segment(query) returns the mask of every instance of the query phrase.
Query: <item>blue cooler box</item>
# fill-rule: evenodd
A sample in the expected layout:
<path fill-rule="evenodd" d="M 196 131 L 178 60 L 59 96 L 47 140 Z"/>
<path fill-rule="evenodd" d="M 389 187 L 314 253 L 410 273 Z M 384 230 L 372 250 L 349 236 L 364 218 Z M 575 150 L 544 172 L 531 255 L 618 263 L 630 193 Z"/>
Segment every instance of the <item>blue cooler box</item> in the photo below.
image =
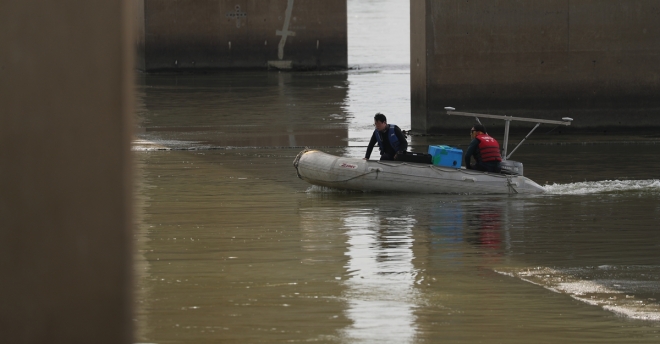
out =
<path fill-rule="evenodd" d="M 433 165 L 446 167 L 450 167 L 460 169 L 463 155 L 463 150 L 444 145 L 435 145 L 433 146 L 429 146 L 428 151 L 429 154 L 432 155 L 432 161 Z"/>

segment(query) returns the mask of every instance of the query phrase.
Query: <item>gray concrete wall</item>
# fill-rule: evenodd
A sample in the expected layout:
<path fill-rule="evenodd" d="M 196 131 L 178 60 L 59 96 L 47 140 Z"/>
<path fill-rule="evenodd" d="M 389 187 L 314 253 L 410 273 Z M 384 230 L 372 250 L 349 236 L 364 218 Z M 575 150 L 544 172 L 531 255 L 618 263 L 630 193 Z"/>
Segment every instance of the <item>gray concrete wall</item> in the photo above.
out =
<path fill-rule="evenodd" d="M 272 67 L 300 69 L 322 69 L 347 68 L 347 12 L 346 0 L 240 0 L 236 1 L 220 0 L 137 0 L 144 2 L 145 29 L 144 34 L 144 70 L 149 71 L 184 69 L 220 69 L 265 68 Z"/>
<path fill-rule="evenodd" d="M 55 2 L 23 0 L 1 2 L 0 10 L 0 148 L 0 293 L 0 343 L 132 343 L 132 337 L 132 253 L 132 197 L 130 140 L 133 114 L 133 75 L 134 41 L 132 5 L 128 0 L 114 1 L 63 0 Z"/>
<path fill-rule="evenodd" d="M 411 0 L 411 60 L 412 124 L 415 131 L 431 133 L 467 127 L 465 118 L 445 116 L 442 108 L 452 106 L 462 111 L 557 119 L 567 115 L 575 119 L 571 130 L 629 130 L 645 126 L 660 127 L 660 63 L 660 3 L 655 0 L 469 0 Z"/>

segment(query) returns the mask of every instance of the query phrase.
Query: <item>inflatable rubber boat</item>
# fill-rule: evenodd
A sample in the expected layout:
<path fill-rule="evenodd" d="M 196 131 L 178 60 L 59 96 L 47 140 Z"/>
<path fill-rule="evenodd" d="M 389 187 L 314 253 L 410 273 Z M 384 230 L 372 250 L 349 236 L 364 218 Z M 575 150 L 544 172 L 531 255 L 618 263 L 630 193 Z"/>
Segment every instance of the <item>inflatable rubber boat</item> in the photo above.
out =
<path fill-rule="evenodd" d="M 541 123 L 564 125 L 570 125 L 571 118 L 563 118 L 563 121 L 556 121 L 503 116 L 456 112 L 453 108 L 446 108 L 449 115 L 473 116 L 480 122 L 478 117 L 498 118 L 506 120 L 503 150 L 502 173 L 491 173 L 452 167 L 438 166 L 431 164 L 391 161 L 378 161 L 336 156 L 313 149 L 305 149 L 298 154 L 293 163 L 299 177 L 311 184 L 325 187 L 348 190 L 387 192 L 470 194 L 537 194 L 547 192 L 543 187 L 523 175 L 522 163 L 508 160 L 513 153 L 531 134 Z M 507 155 L 509 124 L 512 120 L 535 122 L 538 123 L 521 142 Z"/>
<path fill-rule="evenodd" d="M 458 169 L 427 164 L 391 161 L 371 161 L 355 158 L 348 158 L 336 156 L 312 149 L 307 149 L 300 152 L 294 161 L 294 165 L 297 171 L 298 177 L 311 184 L 339 189 L 366 191 L 423 193 L 468 193 L 472 194 L 541 193 L 545 192 L 544 188 L 533 181 L 523 176 L 508 175 L 483 172 L 462 168 Z"/>

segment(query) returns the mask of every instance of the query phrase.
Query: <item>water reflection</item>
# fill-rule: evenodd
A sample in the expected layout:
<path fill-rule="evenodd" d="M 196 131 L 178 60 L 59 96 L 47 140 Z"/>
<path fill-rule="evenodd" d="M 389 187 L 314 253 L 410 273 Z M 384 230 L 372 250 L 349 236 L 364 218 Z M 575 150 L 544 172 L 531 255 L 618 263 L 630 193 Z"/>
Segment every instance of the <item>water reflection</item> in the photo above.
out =
<path fill-rule="evenodd" d="M 468 242 L 473 244 L 487 251 L 497 251 L 502 247 L 501 219 L 501 215 L 499 210 L 491 206 L 487 206 L 477 210 L 472 213 L 467 222 L 472 233 L 472 235 L 468 236 Z"/>
<path fill-rule="evenodd" d="M 451 201 L 437 204 L 430 209 L 429 228 L 433 236 L 433 248 L 441 251 L 445 260 L 458 259 L 456 255 L 462 251 L 454 249 L 447 250 L 448 246 L 469 244 L 483 256 L 489 256 L 491 265 L 497 263 L 511 248 L 509 226 L 509 209 L 513 203 L 505 198 L 494 198 L 477 201 L 472 200 L 468 197 L 464 202 Z"/>
<path fill-rule="evenodd" d="M 504 199 L 492 199 L 470 206 L 466 211 L 467 216 L 466 227 L 467 232 L 466 239 L 467 243 L 474 246 L 480 253 L 486 265 L 491 267 L 501 263 L 506 251 L 510 253 L 511 248 L 510 244 L 508 223 L 510 214 L 508 209 L 512 204 Z"/>
<path fill-rule="evenodd" d="M 139 125 L 138 138 L 173 149 L 243 147 L 346 146 L 348 141 L 347 116 L 343 108 L 347 95 L 347 76 L 346 72 L 326 73 L 283 73 L 260 71 L 247 72 L 229 72 L 207 75 L 141 75 L 138 81 L 138 101 L 145 104 L 138 109 Z"/>
<path fill-rule="evenodd" d="M 413 243 L 412 230 L 416 221 L 410 215 L 396 216 L 374 213 L 370 210 L 355 210 L 347 213 L 343 218 L 343 225 L 346 229 L 348 261 L 346 267 L 348 278 L 345 283 L 347 290 L 343 293 L 348 302 L 346 315 L 354 323 L 343 331 L 347 342 L 381 342 L 404 343 L 410 342 L 415 338 L 416 326 L 414 312 L 417 292 L 414 287 L 417 271 L 413 264 L 414 255 L 412 249 Z"/>

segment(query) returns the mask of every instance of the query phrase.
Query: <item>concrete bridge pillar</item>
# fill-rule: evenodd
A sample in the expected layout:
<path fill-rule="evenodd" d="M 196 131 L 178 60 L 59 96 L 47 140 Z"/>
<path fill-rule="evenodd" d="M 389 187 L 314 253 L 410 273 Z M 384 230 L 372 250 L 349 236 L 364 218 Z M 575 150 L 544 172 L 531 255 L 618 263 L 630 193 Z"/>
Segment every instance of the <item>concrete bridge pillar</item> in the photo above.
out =
<path fill-rule="evenodd" d="M 660 108 L 660 37 L 660 4 L 655 0 L 468 0 L 411 0 L 411 75 L 412 127 L 414 131 L 429 133 L 463 129 L 468 125 L 463 119 L 446 116 L 442 110 L 447 105 L 462 111 L 557 119 L 567 115 L 576 119 L 571 130 L 633 129 L 646 126 L 660 127 L 660 117 L 657 113 Z"/>
<path fill-rule="evenodd" d="M 300 0 L 139 0 L 138 10 L 142 12 L 143 24 L 138 41 L 139 57 L 138 65 L 145 71 L 188 69 L 255 69 L 260 68 L 297 69 L 347 69 L 347 12 L 346 0 L 330 0 L 324 1 Z"/>
<path fill-rule="evenodd" d="M 133 126 L 134 40 L 132 4 L 129 0 L 114 1 L 64 0 L 53 2 L 23 0 L 2 2 L 0 6 L 0 133 L 0 258 L 0 343 L 93 343 L 104 344 L 133 343 L 133 267 L 132 263 L 133 221 L 133 156 L 130 150 Z"/>

